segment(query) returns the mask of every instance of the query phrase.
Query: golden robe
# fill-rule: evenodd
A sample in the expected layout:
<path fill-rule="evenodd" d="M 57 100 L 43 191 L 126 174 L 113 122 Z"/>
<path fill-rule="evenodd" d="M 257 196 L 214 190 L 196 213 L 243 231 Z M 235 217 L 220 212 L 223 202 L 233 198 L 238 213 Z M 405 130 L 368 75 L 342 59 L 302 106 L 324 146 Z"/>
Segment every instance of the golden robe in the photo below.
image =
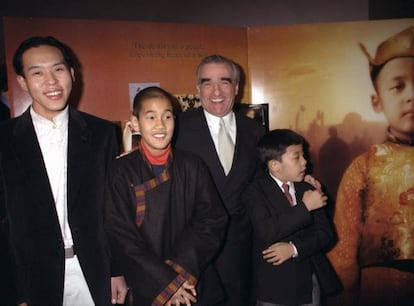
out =
<path fill-rule="evenodd" d="M 336 303 L 343 305 L 414 305 L 414 150 L 414 146 L 395 143 L 388 141 L 382 144 L 372 146 L 369 151 L 361 155 L 354 160 L 344 174 L 340 184 L 337 196 L 334 221 L 338 236 L 338 243 L 328 255 L 343 283 L 345 290 Z"/>

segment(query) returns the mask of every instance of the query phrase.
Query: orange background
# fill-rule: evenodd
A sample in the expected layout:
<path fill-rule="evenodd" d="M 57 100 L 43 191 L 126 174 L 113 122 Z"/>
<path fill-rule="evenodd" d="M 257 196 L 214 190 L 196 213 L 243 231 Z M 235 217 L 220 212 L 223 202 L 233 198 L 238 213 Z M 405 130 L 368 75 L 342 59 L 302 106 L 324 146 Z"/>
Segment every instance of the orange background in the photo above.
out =
<path fill-rule="evenodd" d="M 128 83 L 159 82 L 162 87 L 174 94 L 196 93 L 195 80 L 195 70 L 202 57 L 214 53 L 219 53 L 235 60 L 247 71 L 247 44 L 246 29 L 237 27 L 221 27 L 198 25 L 86 20 L 3 17 L 5 45 L 6 63 L 8 68 L 9 96 L 13 117 L 21 114 L 31 102 L 27 94 L 20 90 L 11 63 L 14 52 L 23 39 L 35 35 L 45 36 L 51 35 L 67 44 L 75 53 L 82 66 L 81 73 L 77 75 L 76 83 L 82 87 L 82 94 L 76 108 L 110 120 L 119 121 L 130 117 Z M 249 89 L 250 85 L 246 84 L 244 97 L 250 97 Z"/>

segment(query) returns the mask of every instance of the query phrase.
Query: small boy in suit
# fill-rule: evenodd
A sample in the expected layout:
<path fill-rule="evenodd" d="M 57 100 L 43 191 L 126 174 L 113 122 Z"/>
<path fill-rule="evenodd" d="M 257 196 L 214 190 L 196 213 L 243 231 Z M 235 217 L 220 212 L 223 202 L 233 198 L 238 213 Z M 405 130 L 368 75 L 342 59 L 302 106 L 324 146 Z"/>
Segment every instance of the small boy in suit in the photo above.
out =
<path fill-rule="evenodd" d="M 324 208 L 327 198 L 320 190 L 316 190 L 304 180 L 307 162 L 304 156 L 304 148 L 307 142 L 302 136 L 289 129 L 278 129 L 269 132 L 261 139 L 258 145 L 260 156 L 268 171 L 262 176 L 255 179 L 249 186 L 243 195 L 243 200 L 245 204 L 254 229 L 254 240 L 255 294 L 256 306 L 291 305 L 319 305 L 321 300 L 321 289 L 326 293 L 330 293 L 338 288 L 339 284 L 335 273 L 322 251 L 329 246 L 333 238 L 333 231 Z"/>

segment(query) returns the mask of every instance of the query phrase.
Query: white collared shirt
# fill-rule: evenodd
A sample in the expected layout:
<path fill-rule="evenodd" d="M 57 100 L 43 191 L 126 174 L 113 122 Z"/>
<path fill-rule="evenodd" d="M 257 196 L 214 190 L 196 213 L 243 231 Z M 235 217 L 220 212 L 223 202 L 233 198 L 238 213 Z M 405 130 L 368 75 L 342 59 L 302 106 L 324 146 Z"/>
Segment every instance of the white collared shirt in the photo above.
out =
<path fill-rule="evenodd" d="M 215 116 L 209 113 L 205 110 L 204 111 L 204 112 L 210 133 L 212 137 L 217 153 L 218 151 L 218 136 L 220 125 L 220 117 Z M 236 121 L 234 112 L 230 112 L 230 113 L 223 117 L 222 116 L 227 131 L 229 134 L 234 144 L 236 143 L 236 133 L 237 129 L 236 126 Z"/>
<path fill-rule="evenodd" d="M 289 187 L 289 192 L 292 197 L 293 201 L 293 206 L 297 205 L 297 201 L 295 193 L 295 188 L 293 183 L 291 182 L 286 182 L 286 183 Z M 284 194 L 284 191 L 282 186 L 283 182 L 277 178 L 275 177 L 269 172 L 270 176 L 274 179 Z"/>
<path fill-rule="evenodd" d="M 68 131 L 68 107 L 58 114 L 52 121 L 41 116 L 34 111 L 31 106 L 30 112 L 37 137 L 43 157 L 55 203 L 57 213 L 64 242 L 66 248 L 73 246 L 71 231 L 69 227 L 67 211 L 67 165 Z"/>

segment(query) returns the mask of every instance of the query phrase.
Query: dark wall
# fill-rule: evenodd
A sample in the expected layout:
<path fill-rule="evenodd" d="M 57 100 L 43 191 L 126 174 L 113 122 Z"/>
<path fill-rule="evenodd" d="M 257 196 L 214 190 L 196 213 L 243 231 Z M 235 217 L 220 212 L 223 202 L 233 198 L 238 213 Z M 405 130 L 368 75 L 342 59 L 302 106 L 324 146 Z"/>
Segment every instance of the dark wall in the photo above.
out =
<path fill-rule="evenodd" d="M 369 20 L 384 19 L 410 18 L 414 17 L 414 0 L 392 0 L 394 1 L 386 0 L 369 0 Z"/>
<path fill-rule="evenodd" d="M 258 0 L 254 1 L 244 0 L 228 0 L 224 1 L 218 0 L 205 1 L 183 0 L 153 0 L 149 1 L 137 0 L 75 0 L 67 1 L 45 0 L 41 1 L 25 0 L 17 0 L 9 1 L 5 0 L 0 3 L 0 16 L 27 17 L 46 17 L 69 18 L 122 20 L 187 23 L 235 26 L 251 26 L 289 24 L 318 23 L 400 18 L 413 17 L 414 13 L 413 0 L 322 0 Z"/>

